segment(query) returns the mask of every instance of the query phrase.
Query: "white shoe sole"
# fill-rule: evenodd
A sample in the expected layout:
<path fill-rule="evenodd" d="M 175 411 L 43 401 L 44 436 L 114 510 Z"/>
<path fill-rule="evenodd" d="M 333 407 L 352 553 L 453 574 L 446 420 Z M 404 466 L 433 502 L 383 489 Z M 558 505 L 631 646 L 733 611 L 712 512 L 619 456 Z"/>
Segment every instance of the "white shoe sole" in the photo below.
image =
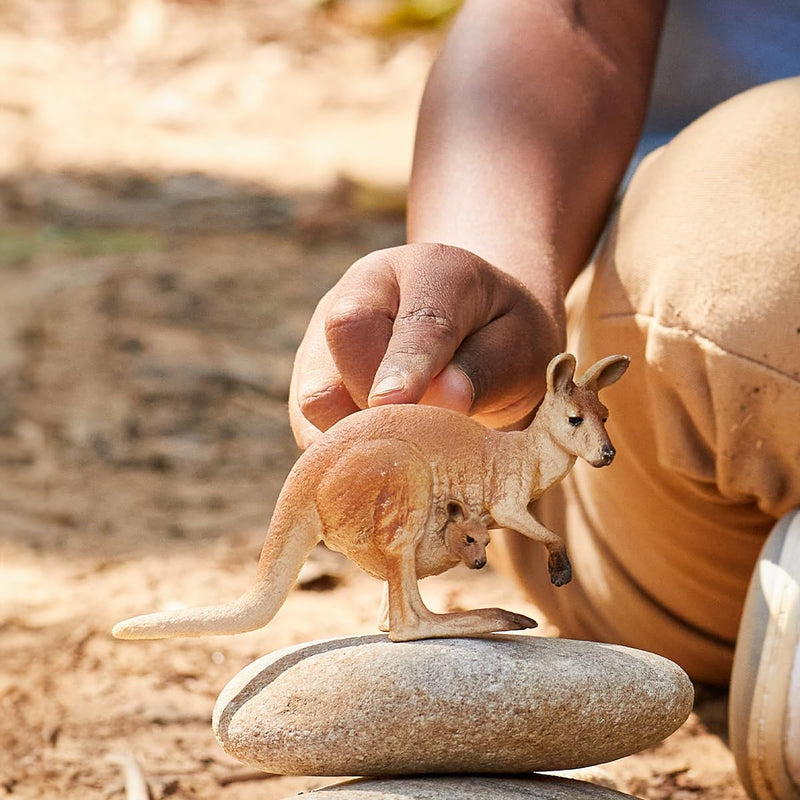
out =
<path fill-rule="evenodd" d="M 730 687 L 729 726 L 730 743 L 743 785 L 754 800 L 800 800 L 800 510 L 795 510 L 779 521 L 766 541 L 753 574 L 739 630 Z"/>

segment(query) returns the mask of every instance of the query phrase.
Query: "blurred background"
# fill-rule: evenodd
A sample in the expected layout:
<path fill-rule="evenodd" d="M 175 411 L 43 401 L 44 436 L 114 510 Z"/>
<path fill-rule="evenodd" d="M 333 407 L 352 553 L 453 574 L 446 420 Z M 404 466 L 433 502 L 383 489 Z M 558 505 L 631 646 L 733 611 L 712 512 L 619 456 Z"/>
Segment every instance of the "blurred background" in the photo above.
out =
<path fill-rule="evenodd" d="M 37 466 L 39 475 L 61 463 L 175 469 L 219 468 L 221 460 L 248 466 L 276 457 L 273 427 L 285 429 L 284 408 L 291 359 L 314 303 L 363 249 L 401 242 L 405 179 L 410 163 L 417 103 L 443 20 L 454 2 L 251 0 L 6 0 L 0 8 L 0 287 L 0 451 L 3 463 Z"/>
<path fill-rule="evenodd" d="M 155 798 L 280 798 L 331 781 L 258 776 L 222 754 L 209 727 L 214 698 L 238 669 L 265 652 L 309 639 L 374 631 L 380 586 L 328 552 L 315 553 L 285 607 L 266 629 L 239 637 L 145 643 L 119 643 L 109 638 L 110 625 L 123 617 L 180 603 L 208 603 L 236 597 L 249 583 L 277 493 L 297 454 L 288 426 L 286 403 L 293 356 L 316 302 L 354 260 L 373 249 L 402 243 L 406 176 L 410 165 L 416 112 L 426 75 L 456 0 L 1 0 L 0 22 L 0 797 L 102 800 L 126 796 L 117 757 L 132 753 Z M 613 786 L 658 800 L 704 790 L 706 798 L 739 798 L 729 754 L 696 718 L 680 742 L 618 769 Z M 468 577 L 457 570 L 423 583 L 427 603 L 439 611 L 499 604 L 536 616 L 536 611 L 489 569 Z M 706 767 L 700 779 L 686 767 L 686 742 Z"/>
<path fill-rule="evenodd" d="M 234 598 L 249 585 L 276 495 L 298 453 L 288 427 L 286 403 L 293 356 L 316 302 L 356 257 L 403 240 L 404 195 L 417 107 L 425 76 L 454 3 L 429 0 L 196 0 L 4 0 L 0 5 L 0 669 L 0 797 L 114 798 L 126 795 L 118 756 L 133 753 L 154 797 L 283 797 L 321 783 L 307 778 L 263 780 L 224 755 L 214 740 L 209 720 L 216 694 L 244 663 L 279 647 L 326 636 L 375 631 L 380 586 L 325 550 L 315 554 L 278 619 L 266 630 L 234 638 L 133 644 L 112 641 L 108 630 L 120 618 L 177 603 L 205 603 Z M 456 609 L 501 585 L 488 573 L 469 599 L 452 580 L 433 586 L 433 606 Z"/>

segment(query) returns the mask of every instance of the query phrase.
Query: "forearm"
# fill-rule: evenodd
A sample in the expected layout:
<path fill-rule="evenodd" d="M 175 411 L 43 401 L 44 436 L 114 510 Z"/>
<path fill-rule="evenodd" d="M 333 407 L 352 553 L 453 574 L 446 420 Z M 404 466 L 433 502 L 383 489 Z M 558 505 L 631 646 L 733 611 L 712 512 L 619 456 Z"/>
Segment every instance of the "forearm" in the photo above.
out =
<path fill-rule="evenodd" d="M 366 405 L 427 402 L 472 415 L 492 428 L 523 424 L 543 396 L 546 361 L 565 345 L 564 293 L 590 253 L 637 138 L 644 115 L 664 0 L 466 0 L 429 80 L 421 110 L 409 198 L 408 233 L 410 245 L 372 253 L 353 264 L 317 307 L 297 356 L 291 390 L 292 421 L 299 442 L 305 446 L 341 418 Z"/>
<path fill-rule="evenodd" d="M 563 295 L 590 255 L 642 126 L 664 5 L 661 0 L 562 2 L 542 0 L 467 0 L 431 73 L 422 104 L 409 194 L 408 241 L 442 242 L 470 250 L 522 281 L 540 301 L 563 336 Z"/>

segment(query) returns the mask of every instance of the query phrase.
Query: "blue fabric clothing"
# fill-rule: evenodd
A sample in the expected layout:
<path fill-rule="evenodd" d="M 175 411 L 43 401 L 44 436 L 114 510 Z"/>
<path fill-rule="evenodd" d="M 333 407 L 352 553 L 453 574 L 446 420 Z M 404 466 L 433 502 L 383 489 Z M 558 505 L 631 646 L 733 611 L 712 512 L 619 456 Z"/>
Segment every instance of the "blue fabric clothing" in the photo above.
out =
<path fill-rule="evenodd" d="M 635 162 L 651 150 L 665 143 L 684 127 L 718 103 L 757 85 L 800 74 L 800 0 L 671 0 L 667 12 L 654 81 L 649 112 Z"/>

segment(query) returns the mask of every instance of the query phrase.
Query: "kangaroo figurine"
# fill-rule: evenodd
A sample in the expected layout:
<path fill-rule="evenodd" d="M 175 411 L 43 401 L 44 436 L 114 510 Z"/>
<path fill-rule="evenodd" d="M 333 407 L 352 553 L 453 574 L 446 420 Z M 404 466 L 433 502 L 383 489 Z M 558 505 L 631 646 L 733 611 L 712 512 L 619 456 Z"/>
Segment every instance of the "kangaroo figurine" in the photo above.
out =
<path fill-rule="evenodd" d="M 461 561 L 473 569 L 484 566 L 490 528 L 509 528 L 546 545 L 551 582 L 559 587 L 571 580 L 571 568 L 563 541 L 531 516 L 529 505 L 568 473 L 579 456 L 596 468 L 610 464 L 616 454 L 605 428 L 607 410 L 597 397 L 599 390 L 617 381 L 628 367 L 629 357 L 615 354 L 597 362 L 575 381 L 575 357 L 564 352 L 548 364 L 546 393 L 530 426 L 524 431 L 494 431 L 463 415 L 440 408 L 415 405 L 387 405 L 364 410 L 343 418 L 302 454 L 288 476 L 277 501 L 251 589 L 232 603 L 143 615 L 119 622 L 112 633 L 123 640 L 238 633 L 264 627 L 280 609 L 310 551 L 320 541 L 343 553 L 370 574 L 388 583 L 388 615 L 385 595 L 379 624 L 392 641 L 467 636 L 536 627 L 535 620 L 496 607 L 436 615 L 424 605 L 417 586 L 418 578 L 443 572 Z"/>

